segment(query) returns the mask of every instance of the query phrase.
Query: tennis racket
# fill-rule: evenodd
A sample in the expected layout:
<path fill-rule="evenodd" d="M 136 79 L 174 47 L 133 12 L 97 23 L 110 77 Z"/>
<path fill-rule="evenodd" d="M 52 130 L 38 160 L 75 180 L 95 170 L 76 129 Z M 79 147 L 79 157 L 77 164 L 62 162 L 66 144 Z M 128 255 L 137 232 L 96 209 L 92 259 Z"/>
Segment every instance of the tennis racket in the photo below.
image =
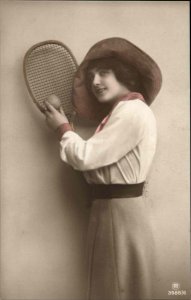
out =
<path fill-rule="evenodd" d="M 48 40 L 34 45 L 26 52 L 23 63 L 23 68 L 25 81 L 30 95 L 35 103 L 43 114 L 47 109 L 45 102 L 46 100 L 51 104 L 58 110 L 60 105 L 61 105 L 66 115 L 71 123 L 75 115 L 74 108 L 72 104 L 72 91 L 73 81 L 74 75 L 77 69 L 77 63 L 75 58 L 67 46 L 60 42 L 52 40 Z"/>

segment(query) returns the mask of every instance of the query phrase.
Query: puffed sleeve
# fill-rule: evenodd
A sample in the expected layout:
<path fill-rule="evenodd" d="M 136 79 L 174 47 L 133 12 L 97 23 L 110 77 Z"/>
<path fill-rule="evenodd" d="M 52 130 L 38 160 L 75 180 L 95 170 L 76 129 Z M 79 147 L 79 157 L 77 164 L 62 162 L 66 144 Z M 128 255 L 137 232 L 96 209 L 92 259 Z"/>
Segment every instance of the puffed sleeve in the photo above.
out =
<path fill-rule="evenodd" d="M 103 129 L 99 132 L 95 134 L 89 139 L 85 141 L 77 134 L 75 132 L 69 131 L 64 134 L 60 142 L 60 155 L 62 160 L 72 166 L 74 169 L 84 171 L 95 169 L 115 163 L 135 147 L 142 139 L 144 135 L 147 116 L 147 105 L 139 100 L 119 103 L 113 111 L 109 119 Z"/>

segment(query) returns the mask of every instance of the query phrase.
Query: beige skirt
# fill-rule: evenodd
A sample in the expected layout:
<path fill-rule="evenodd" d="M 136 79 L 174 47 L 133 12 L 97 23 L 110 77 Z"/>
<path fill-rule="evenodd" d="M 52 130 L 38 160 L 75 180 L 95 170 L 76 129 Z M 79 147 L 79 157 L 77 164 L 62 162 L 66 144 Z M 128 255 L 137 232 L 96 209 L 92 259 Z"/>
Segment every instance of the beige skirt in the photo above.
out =
<path fill-rule="evenodd" d="M 155 262 L 154 253 L 154 242 L 152 230 L 152 225 L 147 200 L 142 197 L 117 199 L 98 199 L 93 201 L 92 205 L 89 225 L 87 242 L 88 258 L 88 283 L 87 300 L 113 300 L 152 299 L 152 281 Z"/>

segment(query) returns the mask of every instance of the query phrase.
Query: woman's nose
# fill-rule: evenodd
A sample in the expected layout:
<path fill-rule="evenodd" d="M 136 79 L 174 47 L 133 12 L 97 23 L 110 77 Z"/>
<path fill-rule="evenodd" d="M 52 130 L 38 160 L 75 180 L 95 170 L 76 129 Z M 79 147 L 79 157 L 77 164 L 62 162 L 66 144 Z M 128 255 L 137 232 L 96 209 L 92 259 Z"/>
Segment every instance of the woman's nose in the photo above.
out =
<path fill-rule="evenodd" d="M 100 78 L 99 74 L 95 74 L 93 80 L 93 85 L 99 85 L 100 83 Z"/>

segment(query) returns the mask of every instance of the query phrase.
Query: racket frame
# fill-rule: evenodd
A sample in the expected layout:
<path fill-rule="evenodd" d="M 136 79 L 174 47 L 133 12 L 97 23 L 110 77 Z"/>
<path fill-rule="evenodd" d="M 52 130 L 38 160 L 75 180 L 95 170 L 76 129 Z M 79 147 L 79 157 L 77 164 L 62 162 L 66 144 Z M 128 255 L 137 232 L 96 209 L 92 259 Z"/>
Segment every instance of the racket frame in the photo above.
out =
<path fill-rule="evenodd" d="M 25 82 L 27 86 L 27 88 L 32 99 L 35 104 L 38 108 L 43 114 L 45 111 L 45 110 L 38 102 L 35 98 L 32 91 L 30 87 L 30 85 L 27 78 L 26 63 L 28 59 L 28 58 L 32 51 L 41 46 L 43 46 L 49 44 L 55 44 L 60 46 L 66 49 L 69 53 L 72 58 L 77 70 L 78 66 L 76 59 L 70 49 L 63 43 L 59 41 L 55 40 L 45 40 L 47 41 L 40 42 L 35 44 L 29 48 L 24 57 L 23 64 L 23 70 Z M 75 110 L 72 111 L 71 115 L 75 114 Z M 74 107 L 72 101 L 71 99 L 72 107 Z"/>

